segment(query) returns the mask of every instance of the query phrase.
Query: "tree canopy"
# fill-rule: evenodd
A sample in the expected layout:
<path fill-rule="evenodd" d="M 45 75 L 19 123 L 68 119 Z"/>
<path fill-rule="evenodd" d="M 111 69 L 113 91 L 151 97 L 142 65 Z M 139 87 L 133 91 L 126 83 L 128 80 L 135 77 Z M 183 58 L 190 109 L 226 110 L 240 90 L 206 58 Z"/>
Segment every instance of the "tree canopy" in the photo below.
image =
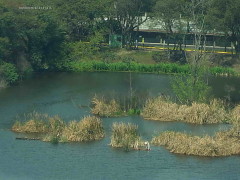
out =
<path fill-rule="evenodd" d="M 73 0 L 69 1 L 59 0 L 54 0 L 50 1 L 46 0 L 6 0 L 0 2 L 0 61 L 15 64 L 20 71 L 24 71 L 28 68 L 35 70 L 45 70 L 53 68 L 55 62 L 59 61 L 64 57 L 62 53 L 71 53 L 71 50 L 77 48 L 69 46 L 87 46 L 79 42 L 89 41 L 95 43 L 90 43 L 91 47 L 86 49 L 99 50 L 96 46 L 96 40 L 99 42 L 103 41 L 108 42 L 108 34 L 122 34 L 124 44 L 130 44 L 134 39 L 134 30 L 138 30 L 139 26 L 147 20 L 151 18 L 159 19 L 158 23 L 165 27 L 167 32 L 176 36 L 182 42 L 185 38 L 173 32 L 173 25 L 180 32 L 189 33 L 193 28 L 199 29 L 204 18 L 204 34 L 208 31 L 223 32 L 233 44 L 237 53 L 240 51 L 240 0 Z M 35 9 L 25 9 L 20 7 L 35 7 Z M 193 16 L 193 9 L 196 16 Z M 66 51 L 66 47 L 71 47 L 67 50 Z M 38 7 L 46 7 L 45 9 Z M 79 52 L 74 53 L 79 55 Z"/>

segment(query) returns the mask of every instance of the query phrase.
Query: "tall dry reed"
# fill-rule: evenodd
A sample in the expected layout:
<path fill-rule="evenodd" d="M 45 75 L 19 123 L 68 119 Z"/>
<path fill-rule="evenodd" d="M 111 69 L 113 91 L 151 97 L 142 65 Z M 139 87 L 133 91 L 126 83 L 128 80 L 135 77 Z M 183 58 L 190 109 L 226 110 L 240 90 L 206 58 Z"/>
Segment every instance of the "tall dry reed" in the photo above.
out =
<path fill-rule="evenodd" d="M 116 116 L 120 113 L 122 112 L 120 105 L 115 99 L 108 101 L 103 97 L 99 97 L 95 96 L 92 100 L 93 108 L 91 110 L 93 114 L 98 115 L 104 117 L 112 117 Z"/>
<path fill-rule="evenodd" d="M 230 121 L 232 125 L 232 127 L 229 131 L 223 132 L 227 135 L 232 137 L 236 137 L 240 138 L 240 105 L 236 106 L 231 112 L 230 117 L 231 118 Z"/>
<path fill-rule="evenodd" d="M 49 117 L 47 114 L 42 114 L 34 111 L 34 112 L 28 114 L 24 114 L 23 117 L 17 117 L 17 120 L 12 127 L 12 131 L 17 132 L 35 133 L 47 133 L 49 129 L 49 126 L 47 121 Z M 21 122 L 20 119 L 23 119 Z"/>
<path fill-rule="evenodd" d="M 72 121 L 67 124 L 58 116 L 51 117 L 45 114 L 38 113 L 34 111 L 33 113 L 27 114 L 22 117 L 26 120 L 24 122 L 16 121 L 12 127 L 12 131 L 16 132 L 27 133 L 39 133 L 39 138 L 44 141 L 59 142 L 86 141 L 90 141 L 102 139 L 104 136 L 104 131 L 103 127 L 102 122 L 98 117 L 92 116 L 84 117 L 81 121 L 77 122 L 78 121 Z"/>
<path fill-rule="evenodd" d="M 140 137 L 137 131 L 138 130 L 138 126 L 134 124 L 128 123 L 113 123 L 112 128 L 112 132 L 111 141 L 110 145 L 113 147 L 120 148 L 124 148 L 125 150 L 129 150 L 133 148 L 136 144 L 140 144 L 142 143 L 140 139 Z"/>
<path fill-rule="evenodd" d="M 229 117 L 227 112 L 224 107 L 223 102 L 215 99 L 210 102 L 210 104 L 197 103 L 195 102 L 190 105 L 191 106 L 185 105 L 179 105 L 170 101 L 167 99 L 163 97 L 158 97 L 154 99 L 149 99 L 146 103 L 141 114 L 144 118 L 149 120 L 170 121 L 181 121 L 189 123 L 202 124 L 208 124 L 217 123 L 225 121 L 227 121 Z"/>
<path fill-rule="evenodd" d="M 193 136 L 183 133 L 178 132 L 174 132 L 168 131 L 170 132 L 166 132 L 159 134 L 161 135 L 154 137 L 151 142 L 155 145 L 161 145 L 166 147 L 171 152 L 179 154 L 191 155 L 202 156 L 221 156 L 240 155 L 240 142 L 239 138 L 235 137 L 226 136 L 226 135 L 221 133 L 217 133 L 214 137 L 206 136 L 203 137 Z"/>
<path fill-rule="evenodd" d="M 104 136 L 104 131 L 102 123 L 102 121 L 98 118 L 94 116 L 87 116 L 89 117 L 85 117 L 80 121 L 72 121 L 64 128 L 60 137 L 60 141 L 65 142 L 75 142 L 90 141 L 99 140 L 103 138 Z"/>

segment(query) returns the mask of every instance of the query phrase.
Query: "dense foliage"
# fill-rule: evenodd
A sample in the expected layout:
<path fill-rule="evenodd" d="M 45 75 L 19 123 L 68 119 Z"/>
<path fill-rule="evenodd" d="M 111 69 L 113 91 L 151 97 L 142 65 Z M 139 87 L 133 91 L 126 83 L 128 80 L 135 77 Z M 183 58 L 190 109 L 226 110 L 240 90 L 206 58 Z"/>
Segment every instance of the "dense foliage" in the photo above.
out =
<path fill-rule="evenodd" d="M 240 41 L 240 24 L 238 11 L 240 4 L 237 0 L 220 1 L 214 0 L 170 0 L 76 0 L 70 1 L 56 0 L 50 1 L 44 0 L 40 1 L 32 0 L 7 0 L 0 2 L 0 52 L 1 72 L 1 78 L 8 83 L 14 83 L 19 75 L 13 73 L 23 74 L 30 71 L 39 71 L 54 70 L 58 69 L 59 65 L 66 62 L 75 63 L 75 61 L 82 61 L 88 59 L 94 59 L 93 55 L 101 50 L 100 43 L 107 42 L 109 34 L 121 34 L 123 45 L 129 47 L 135 40 L 137 36 L 134 30 L 138 31 L 140 25 L 150 18 L 158 19 L 158 23 L 164 27 L 169 34 L 175 38 L 180 47 L 186 36 L 179 35 L 193 32 L 198 27 L 203 35 L 209 32 L 215 31 L 225 33 L 225 35 L 233 44 L 237 53 L 240 51 L 239 47 Z M 120 70 L 116 66 L 116 70 L 124 71 L 129 69 L 129 67 L 135 71 L 141 71 L 146 72 L 159 70 L 147 70 L 154 67 L 141 66 L 134 64 L 130 65 L 122 64 Z M 101 66 L 107 66 L 107 69 L 114 69 L 112 65 L 101 64 Z M 176 29 L 181 34 L 173 33 Z M 201 23 L 204 19 L 204 25 Z M 11 66 L 15 65 L 16 69 Z M 213 70 L 218 71 L 219 69 Z"/>

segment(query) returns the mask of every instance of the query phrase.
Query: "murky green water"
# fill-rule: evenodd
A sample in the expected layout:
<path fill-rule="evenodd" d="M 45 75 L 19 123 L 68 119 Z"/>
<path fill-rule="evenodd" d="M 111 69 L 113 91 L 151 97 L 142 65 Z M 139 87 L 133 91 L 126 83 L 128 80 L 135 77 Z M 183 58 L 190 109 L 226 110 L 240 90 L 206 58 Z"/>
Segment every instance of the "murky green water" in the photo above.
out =
<path fill-rule="evenodd" d="M 71 143 L 55 145 L 39 141 L 23 141 L 15 140 L 20 134 L 12 133 L 9 129 L 12 125 L 17 114 L 21 114 L 31 112 L 34 110 L 52 115 L 59 114 L 67 121 L 76 119 L 77 120 L 85 115 L 89 115 L 91 111 L 87 107 L 95 93 L 109 96 L 119 94 L 126 94 L 129 90 L 129 74 L 125 73 L 59 73 L 57 74 L 50 74 L 40 75 L 32 79 L 27 80 L 17 86 L 0 91 L 0 179 L 20 180 L 37 179 L 41 180 L 62 179 L 101 179 L 105 180 L 120 179 L 145 179 L 149 180 L 162 179 L 194 179 L 222 179 L 240 180 L 240 157 L 236 156 L 219 158 L 207 158 L 191 156 L 176 155 L 169 152 L 162 147 L 152 147 L 152 151 L 148 152 L 142 151 L 125 152 L 121 150 L 112 149 L 108 145 L 110 141 L 110 132 L 111 124 L 116 121 L 131 122 L 138 124 L 140 132 L 144 139 L 150 140 L 153 135 L 159 132 L 168 130 L 183 131 L 198 135 L 211 134 L 226 127 L 222 125 L 193 125 L 176 122 L 170 122 L 166 123 L 151 121 L 146 121 L 137 116 L 118 118 L 103 118 L 104 127 L 107 133 L 106 138 L 100 141 L 88 143 Z M 171 94 L 170 85 L 169 81 L 170 77 L 165 75 L 141 74 L 132 74 L 133 82 L 133 87 L 138 94 L 155 96 L 160 93 Z M 209 79 L 213 87 L 213 92 L 219 97 L 225 97 L 230 98 L 235 101 L 239 101 L 240 87 L 239 79 L 235 78 L 230 79 L 222 78 Z M 82 105 L 81 109 L 78 105 Z"/>

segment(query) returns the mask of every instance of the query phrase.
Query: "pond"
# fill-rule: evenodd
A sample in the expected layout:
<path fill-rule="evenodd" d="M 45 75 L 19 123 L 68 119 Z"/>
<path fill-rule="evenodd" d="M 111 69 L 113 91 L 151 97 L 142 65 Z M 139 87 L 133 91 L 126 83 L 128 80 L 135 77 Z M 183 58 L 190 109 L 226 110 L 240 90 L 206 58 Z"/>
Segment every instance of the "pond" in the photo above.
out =
<path fill-rule="evenodd" d="M 14 133 L 9 130 L 14 122 L 16 116 L 35 111 L 46 113 L 50 115 L 60 115 L 65 121 L 78 120 L 91 113 L 89 107 L 92 97 L 96 94 L 108 96 L 119 95 L 123 95 L 129 92 L 129 73 L 118 73 L 96 72 L 94 73 L 50 73 L 37 75 L 34 78 L 26 80 L 15 87 L 11 87 L 0 91 L 0 179 L 24 180 L 81 179 L 102 179 L 106 180 L 119 179 L 147 179 L 151 180 L 160 179 L 225 179 L 240 180 L 240 156 L 213 158 L 178 155 L 171 153 L 163 147 L 151 147 L 152 151 L 138 151 L 126 152 L 122 150 L 109 147 L 111 132 L 111 126 L 113 122 L 131 122 L 138 125 L 141 136 L 146 140 L 150 140 L 153 135 L 163 131 L 170 130 L 186 132 L 197 135 L 202 135 L 207 134 L 212 135 L 217 131 L 227 128 L 226 125 L 194 125 L 177 122 L 165 122 L 147 121 L 138 116 L 114 118 L 102 118 L 104 127 L 106 132 L 106 136 L 103 140 L 89 143 L 78 143 L 54 144 L 38 141 L 22 141 L 14 139 L 22 135 Z M 171 76 L 166 75 L 146 74 L 132 73 L 132 86 L 138 96 L 155 96 L 161 94 L 172 95 L 170 84 Z M 218 97 L 226 97 L 236 102 L 240 102 L 240 84 L 238 78 L 210 78 L 209 82 L 213 89 L 213 93 Z"/>

